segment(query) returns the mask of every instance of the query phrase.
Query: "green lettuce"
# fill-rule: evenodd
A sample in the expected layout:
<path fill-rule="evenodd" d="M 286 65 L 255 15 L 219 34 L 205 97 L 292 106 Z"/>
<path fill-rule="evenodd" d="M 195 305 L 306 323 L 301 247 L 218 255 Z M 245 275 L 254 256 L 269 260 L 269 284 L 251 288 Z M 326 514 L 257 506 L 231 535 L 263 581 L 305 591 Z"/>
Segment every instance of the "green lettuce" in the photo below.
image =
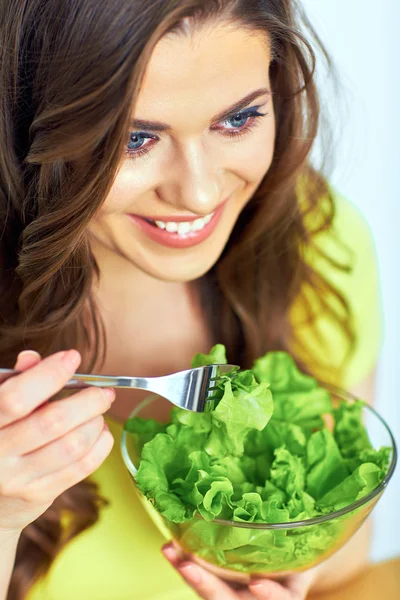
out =
<path fill-rule="evenodd" d="M 373 449 L 362 420 L 363 402 L 342 402 L 334 409 L 329 392 L 321 387 L 315 379 L 300 372 L 292 358 L 286 352 L 270 352 L 256 361 L 252 369 L 224 374 L 215 383 L 212 408 L 209 412 L 194 413 L 177 408 L 172 409 L 170 424 L 137 418 L 127 420 L 125 428 L 133 438 L 139 467 L 136 477 L 137 486 L 164 520 L 168 528 L 184 549 L 222 567 L 247 572 L 288 570 L 310 565 L 336 544 L 344 529 L 346 515 L 333 520 L 305 527 L 266 530 L 239 526 L 263 523 L 277 524 L 308 520 L 340 509 L 363 497 L 377 487 L 385 475 L 390 459 L 390 448 Z M 207 354 L 196 354 L 192 367 L 227 362 L 224 345 L 217 345 Z M 334 428 L 332 433 L 325 425 L 324 415 L 329 413 L 333 416 Z M 238 527 L 224 526 L 220 520 L 235 521 Z"/>
<path fill-rule="evenodd" d="M 189 438 L 192 434 L 200 437 L 206 451 L 211 456 L 220 457 L 228 455 L 241 456 L 244 451 L 243 443 L 248 433 L 253 430 L 261 431 L 267 424 L 273 412 L 273 406 L 272 395 L 266 383 L 258 383 L 251 371 L 246 371 L 237 374 L 233 379 L 222 377 L 219 387 L 219 402 L 213 411 L 205 413 L 195 413 L 178 408 L 174 408 L 172 412 L 172 423 L 179 426 L 175 434 L 177 438 L 183 429 Z"/>
<path fill-rule="evenodd" d="M 364 463 L 357 468 L 354 472 L 323 496 L 318 502 L 320 507 L 328 507 L 332 510 L 338 510 L 362 498 L 376 488 L 382 480 L 385 473 L 376 465 L 371 463 Z"/>
<path fill-rule="evenodd" d="M 314 432 L 308 440 L 307 449 L 307 492 L 317 500 L 341 482 L 349 475 L 349 471 L 332 434 L 328 429 L 321 429 L 320 431 Z"/>
<path fill-rule="evenodd" d="M 209 354 L 202 354 L 200 353 L 196 354 L 192 361 L 192 368 L 194 368 L 216 364 L 227 364 L 226 351 L 224 345 L 218 344 L 211 349 Z"/>
<path fill-rule="evenodd" d="M 274 406 L 273 420 L 281 421 L 301 426 L 305 433 L 324 426 L 324 422 L 321 415 L 333 412 L 331 397 L 328 391 L 318 385 L 315 379 L 299 371 L 292 357 L 285 352 L 280 351 L 269 353 L 255 361 L 252 371 L 259 382 L 268 382 L 273 396 Z"/>

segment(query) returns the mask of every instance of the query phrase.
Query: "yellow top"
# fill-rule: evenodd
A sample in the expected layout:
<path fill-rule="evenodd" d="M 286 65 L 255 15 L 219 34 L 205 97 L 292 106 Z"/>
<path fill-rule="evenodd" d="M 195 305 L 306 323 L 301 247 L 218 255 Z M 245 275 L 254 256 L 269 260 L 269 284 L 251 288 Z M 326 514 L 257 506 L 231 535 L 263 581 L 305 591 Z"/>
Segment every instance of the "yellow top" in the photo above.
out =
<path fill-rule="evenodd" d="M 112 452 L 92 478 L 99 484 L 102 495 L 110 500 L 110 505 L 102 510 L 99 521 L 92 527 L 72 540 L 57 557 L 48 574 L 32 588 L 27 600 L 132 600 L 136 598 L 143 600 L 194 600 L 198 597 L 182 580 L 161 554 L 160 549 L 165 540 L 141 505 L 130 477 L 123 464 L 119 448 L 122 426 L 108 419 L 109 426 L 116 440 Z M 343 386 L 350 387 L 364 378 L 374 366 L 380 350 L 382 323 L 373 243 L 366 223 L 353 206 L 342 198 L 337 196 L 334 227 L 340 238 L 351 250 L 354 260 L 354 269 L 352 274 L 337 271 L 319 258 L 316 265 L 344 294 L 353 309 L 357 336 L 356 352 L 348 362 L 342 382 Z M 321 317 L 319 321 L 321 332 L 328 336 L 329 347 L 323 351 L 328 361 L 339 361 L 343 354 L 343 339 L 332 325 Z M 333 257 L 341 260 L 340 248 L 322 233 L 320 241 Z M 300 310 L 292 315 L 297 327 L 302 327 L 308 338 L 307 326 L 301 325 L 302 314 Z"/>

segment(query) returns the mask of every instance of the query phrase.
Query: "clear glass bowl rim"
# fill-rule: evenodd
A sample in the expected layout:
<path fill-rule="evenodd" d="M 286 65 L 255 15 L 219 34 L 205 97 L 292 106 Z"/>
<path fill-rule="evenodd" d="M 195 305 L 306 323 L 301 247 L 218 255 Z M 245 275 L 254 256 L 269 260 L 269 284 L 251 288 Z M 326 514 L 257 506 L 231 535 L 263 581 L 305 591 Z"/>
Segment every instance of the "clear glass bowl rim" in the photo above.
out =
<path fill-rule="evenodd" d="M 385 421 L 374 408 L 365 403 L 363 408 L 371 413 L 379 420 L 386 430 L 390 438 L 392 446 L 392 455 L 390 464 L 387 473 L 379 485 L 367 495 L 356 501 L 337 511 L 310 519 L 280 523 L 260 523 L 240 522 L 231 520 L 215 519 L 210 522 L 225 526 L 235 527 L 249 529 L 269 530 L 284 529 L 293 529 L 320 524 L 343 516 L 367 504 L 380 494 L 387 486 L 395 470 L 397 459 L 397 449 L 394 437 L 389 427 Z M 130 457 L 126 444 L 128 433 L 123 429 L 120 442 L 120 448 L 125 465 L 134 479 L 137 470 Z M 320 385 L 339 398 L 352 402 L 358 399 L 356 396 L 340 388 L 320 382 Z M 129 418 L 136 416 L 145 406 L 153 401 L 154 395 L 142 401 L 130 414 Z M 193 518 L 204 520 L 198 513 Z"/>

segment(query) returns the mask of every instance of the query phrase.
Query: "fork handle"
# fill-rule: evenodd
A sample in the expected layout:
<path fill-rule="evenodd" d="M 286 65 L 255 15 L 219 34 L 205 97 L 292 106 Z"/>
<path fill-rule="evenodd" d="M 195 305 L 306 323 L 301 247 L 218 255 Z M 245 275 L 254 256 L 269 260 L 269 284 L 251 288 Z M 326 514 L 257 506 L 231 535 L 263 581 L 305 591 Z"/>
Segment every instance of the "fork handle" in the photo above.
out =
<path fill-rule="evenodd" d="M 126 388 L 149 389 L 149 378 L 122 377 L 118 377 L 76 373 L 73 378 L 68 381 L 63 387 L 63 389 L 80 389 L 92 386 L 103 388 L 103 387 Z M 23 372 L 17 370 L 0 368 L 0 383 Z"/>

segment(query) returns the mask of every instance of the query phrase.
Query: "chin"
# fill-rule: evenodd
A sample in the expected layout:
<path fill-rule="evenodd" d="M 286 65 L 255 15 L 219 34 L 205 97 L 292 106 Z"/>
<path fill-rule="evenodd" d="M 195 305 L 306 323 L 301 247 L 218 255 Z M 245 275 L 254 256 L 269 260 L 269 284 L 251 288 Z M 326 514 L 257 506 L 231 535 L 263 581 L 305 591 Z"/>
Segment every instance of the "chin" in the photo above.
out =
<path fill-rule="evenodd" d="M 162 281 L 174 283 L 188 283 L 199 279 L 212 269 L 218 260 L 222 251 L 216 255 L 210 256 L 208 260 L 204 260 L 204 256 L 200 256 L 197 261 L 194 256 L 190 259 L 182 260 L 171 258 L 161 261 L 152 260 L 150 261 L 140 261 L 132 259 L 132 263 L 143 272 L 155 279 Z"/>
<path fill-rule="evenodd" d="M 210 240 L 209 244 L 201 244 L 195 247 L 184 250 L 176 250 L 171 253 L 167 250 L 165 253 L 158 248 L 156 252 L 145 250 L 141 252 L 130 252 L 130 261 L 135 267 L 156 280 L 174 283 L 187 283 L 192 282 L 202 277 L 213 268 L 218 261 L 228 241 L 228 236 L 219 236 L 219 239 Z"/>
<path fill-rule="evenodd" d="M 175 269 L 171 268 L 165 271 L 161 271 L 153 269 L 148 269 L 142 268 L 140 269 L 152 277 L 158 280 L 173 283 L 189 283 L 197 280 L 207 273 L 214 265 L 217 262 L 215 261 L 210 265 L 208 265 L 194 269 L 193 268 L 183 269 Z"/>

